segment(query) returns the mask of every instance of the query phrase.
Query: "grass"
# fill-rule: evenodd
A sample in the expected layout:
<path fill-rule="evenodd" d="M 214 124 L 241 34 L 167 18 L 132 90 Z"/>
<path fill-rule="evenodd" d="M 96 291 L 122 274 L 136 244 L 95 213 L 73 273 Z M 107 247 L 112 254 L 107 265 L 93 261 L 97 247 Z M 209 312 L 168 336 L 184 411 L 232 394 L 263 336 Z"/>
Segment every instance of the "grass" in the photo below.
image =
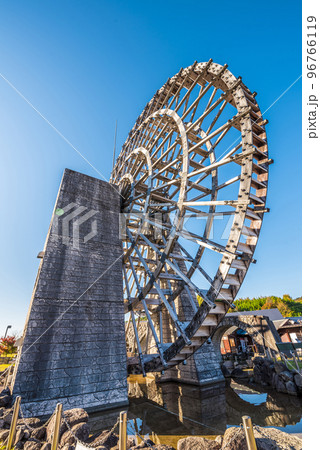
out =
<path fill-rule="evenodd" d="M 0 372 L 4 371 L 5 369 L 11 365 L 12 364 L 0 364 Z"/>
<path fill-rule="evenodd" d="M 296 370 L 296 365 L 294 361 L 295 360 L 287 360 L 287 364 L 289 368 Z M 302 362 L 301 360 L 296 362 L 298 362 L 298 364 L 299 368 L 302 369 Z"/>
<path fill-rule="evenodd" d="M 294 359 L 286 359 L 287 365 L 288 368 L 290 369 L 297 370 L 296 365 Z M 299 368 L 300 369 L 302 369 L 302 359 L 298 360 L 300 361 L 297 360 Z M 280 357 L 275 359 L 278 361 L 279 362 L 284 362 Z"/>

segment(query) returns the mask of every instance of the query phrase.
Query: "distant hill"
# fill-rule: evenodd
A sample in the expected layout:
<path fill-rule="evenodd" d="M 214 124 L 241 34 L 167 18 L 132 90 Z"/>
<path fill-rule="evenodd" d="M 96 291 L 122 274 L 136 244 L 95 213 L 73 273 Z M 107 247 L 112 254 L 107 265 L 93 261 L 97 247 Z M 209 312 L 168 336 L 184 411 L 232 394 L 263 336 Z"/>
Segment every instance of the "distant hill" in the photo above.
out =
<path fill-rule="evenodd" d="M 239 299 L 234 302 L 236 308 L 232 310 L 233 312 L 238 311 L 249 311 L 270 309 L 274 308 L 278 308 L 281 313 L 283 317 L 287 317 L 302 316 L 302 297 L 294 299 L 289 295 L 283 295 L 283 297 L 270 296 L 268 297 L 249 298 Z"/>

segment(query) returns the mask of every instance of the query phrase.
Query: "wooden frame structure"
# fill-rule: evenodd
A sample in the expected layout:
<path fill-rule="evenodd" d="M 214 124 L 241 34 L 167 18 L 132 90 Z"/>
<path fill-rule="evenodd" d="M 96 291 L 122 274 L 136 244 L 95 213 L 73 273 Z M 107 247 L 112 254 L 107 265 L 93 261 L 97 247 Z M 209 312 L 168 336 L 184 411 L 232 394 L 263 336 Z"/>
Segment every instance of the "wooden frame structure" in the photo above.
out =
<path fill-rule="evenodd" d="M 195 63 L 169 79 L 146 106 L 131 131 L 115 164 L 110 181 L 120 186 L 123 199 L 122 209 L 126 216 L 126 230 L 123 236 L 123 264 L 125 311 L 128 315 L 127 332 L 133 331 L 136 344 L 128 356 L 128 373 L 144 373 L 169 368 L 187 359 L 210 338 L 230 307 L 243 281 L 253 257 L 266 207 L 269 160 L 264 120 L 254 94 L 243 83 L 241 78 L 235 78 L 226 67 L 210 62 Z M 142 349 L 139 333 L 139 322 L 146 319 L 149 325 L 146 343 Z M 218 234 L 225 217 L 229 222 L 223 238 Z M 206 290 L 198 289 L 205 284 Z"/>

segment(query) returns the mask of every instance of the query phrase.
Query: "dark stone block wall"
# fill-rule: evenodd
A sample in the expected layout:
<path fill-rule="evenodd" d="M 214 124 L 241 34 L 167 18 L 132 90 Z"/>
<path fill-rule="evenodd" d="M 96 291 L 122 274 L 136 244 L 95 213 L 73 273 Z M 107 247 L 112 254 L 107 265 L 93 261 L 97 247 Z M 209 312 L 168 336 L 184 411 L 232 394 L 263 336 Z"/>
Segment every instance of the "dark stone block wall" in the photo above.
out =
<path fill-rule="evenodd" d="M 186 360 L 185 364 L 181 363 L 170 369 L 166 370 L 161 377 L 161 381 L 175 381 L 202 386 L 203 385 L 218 383 L 224 383 L 225 379 L 220 368 L 220 358 L 218 358 L 211 344 L 205 343 L 202 347 L 195 352 L 191 357 Z M 193 318 L 194 313 L 186 292 L 184 291 L 180 294 L 180 299 L 175 300 L 178 316 L 181 321 L 189 321 Z M 164 320 L 164 323 L 167 328 L 164 333 L 164 336 L 169 336 L 169 343 L 172 339 L 171 332 L 172 328 L 170 327 L 169 322 Z M 184 263 L 180 260 L 179 265 L 180 270 L 186 274 L 188 274 Z M 190 291 L 194 298 L 197 303 L 196 292 Z M 175 252 L 179 252 L 178 248 Z"/>
<path fill-rule="evenodd" d="M 126 354 L 122 284 L 122 247 L 119 234 L 120 195 L 115 187 L 106 182 L 66 169 L 61 184 L 35 285 L 24 332 L 24 342 L 18 358 L 13 379 L 13 394 L 22 396 L 22 407 L 26 416 L 51 414 L 58 401 L 63 403 L 64 409 L 82 407 L 89 411 L 103 409 L 127 404 L 127 381 Z"/>

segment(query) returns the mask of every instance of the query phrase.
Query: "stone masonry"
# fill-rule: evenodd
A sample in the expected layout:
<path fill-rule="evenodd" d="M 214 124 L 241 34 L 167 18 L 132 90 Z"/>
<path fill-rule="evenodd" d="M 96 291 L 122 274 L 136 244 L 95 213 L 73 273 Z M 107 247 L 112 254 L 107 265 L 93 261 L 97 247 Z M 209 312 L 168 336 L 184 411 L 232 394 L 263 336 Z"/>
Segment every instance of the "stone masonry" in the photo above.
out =
<path fill-rule="evenodd" d="M 192 384 L 203 385 L 221 382 L 224 378 L 221 368 L 221 364 L 223 361 L 220 348 L 222 337 L 226 331 L 232 328 L 239 328 L 247 331 L 254 341 L 262 347 L 266 347 L 273 351 L 277 351 L 276 342 L 280 342 L 280 338 L 272 322 L 266 316 L 242 315 L 235 316 L 227 314 L 219 325 L 210 343 L 206 343 L 186 361 L 186 364 L 181 363 L 171 369 L 165 371 L 161 378 L 162 381 L 174 380 Z"/>
<path fill-rule="evenodd" d="M 24 332 L 24 341 L 18 357 L 12 384 L 14 395 L 22 396 L 22 407 L 26 416 L 52 415 L 57 402 L 62 402 L 64 409 L 79 407 L 94 411 L 127 404 L 127 382 L 126 353 L 122 289 L 122 249 L 119 232 L 120 195 L 115 187 L 106 182 L 66 169 L 63 177 L 41 261 Z"/>

